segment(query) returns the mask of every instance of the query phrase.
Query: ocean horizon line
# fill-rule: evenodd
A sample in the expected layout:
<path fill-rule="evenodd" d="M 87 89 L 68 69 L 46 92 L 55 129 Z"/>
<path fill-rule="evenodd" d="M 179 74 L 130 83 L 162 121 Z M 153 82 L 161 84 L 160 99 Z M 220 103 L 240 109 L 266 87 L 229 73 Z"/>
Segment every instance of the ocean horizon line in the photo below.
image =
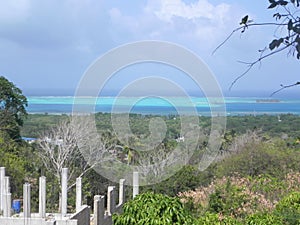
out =
<path fill-rule="evenodd" d="M 73 95 L 75 96 L 69 95 L 29 95 L 25 97 L 28 98 L 139 98 L 148 97 L 159 98 L 163 97 L 180 98 L 186 97 L 193 98 L 221 98 L 223 97 L 210 96 L 212 97 L 202 96 L 198 96 L 190 95 L 186 96 L 178 95 L 165 95 L 157 96 L 153 95 L 137 96 L 131 95 L 133 96 L 116 96 L 112 95 L 96 96 L 79 96 Z M 223 98 L 227 99 L 234 98 L 238 98 L 257 99 L 283 99 L 281 100 L 288 99 L 300 99 L 297 97 L 276 97 L 256 96 L 225 96 L 224 94 Z"/>

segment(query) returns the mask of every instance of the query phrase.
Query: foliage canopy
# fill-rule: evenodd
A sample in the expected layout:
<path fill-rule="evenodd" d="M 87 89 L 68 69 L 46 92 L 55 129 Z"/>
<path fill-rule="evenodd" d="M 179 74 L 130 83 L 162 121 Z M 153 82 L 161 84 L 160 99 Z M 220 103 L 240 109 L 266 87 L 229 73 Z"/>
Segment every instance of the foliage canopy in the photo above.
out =
<path fill-rule="evenodd" d="M 0 79 L 0 130 L 7 132 L 11 138 L 16 139 L 20 138 L 20 128 L 23 124 L 23 120 L 27 113 L 26 111 L 27 101 L 26 97 L 22 93 L 22 91 L 11 82 L 6 79 L 5 77 L 1 76 Z"/>

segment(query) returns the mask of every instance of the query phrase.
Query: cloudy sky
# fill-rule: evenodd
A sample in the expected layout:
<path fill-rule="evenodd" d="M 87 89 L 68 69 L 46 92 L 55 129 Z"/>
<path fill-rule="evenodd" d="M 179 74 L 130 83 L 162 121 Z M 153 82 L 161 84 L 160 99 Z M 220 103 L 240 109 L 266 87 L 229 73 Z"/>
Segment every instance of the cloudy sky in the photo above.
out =
<path fill-rule="evenodd" d="M 267 96 L 273 91 L 279 88 L 279 84 L 290 84 L 298 81 L 299 61 L 291 57 L 287 57 L 287 53 L 277 55 L 256 66 L 228 92 L 231 82 L 247 68 L 237 61 L 251 62 L 258 57 L 258 50 L 263 48 L 279 33 L 274 33 L 274 28 L 257 28 L 251 29 L 242 35 L 238 33 L 213 55 L 213 51 L 239 23 L 242 17 L 247 14 L 256 22 L 270 21 L 274 12 L 267 10 L 268 0 L 253 1 L 245 0 L 139 0 L 42 0 L 12 0 L 1 2 L 0 13 L 0 74 L 6 77 L 20 87 L 26 95 L 41 94 L 50 95 L 73 94 L 87 68 L 98 58 L 110 50 L 127 43 L 146 40 L 157 40 L 170 42 L 183 46 L 198 55 L 208 66 L 215 75 L 221 87 L 227 95 L 246 94 Z M 133 79 L 137 79 L 139 75 L 151 70 L 152 75 L 166 77 L 177 82 L 185 84 L 184 88 L 192 92 L 195 88 L 187 77 L 177 76 L 175 71 L 171 68 L 150 69 L 152 65 L 147 65 L 127 69 L 116 79 L 108 85 L 107 89 L 120 89 L 128 81 L 124 77 L 134 74 Z M 297 87 L 278 94 L 278 96 L 288 93 L 297 93 Z"/>

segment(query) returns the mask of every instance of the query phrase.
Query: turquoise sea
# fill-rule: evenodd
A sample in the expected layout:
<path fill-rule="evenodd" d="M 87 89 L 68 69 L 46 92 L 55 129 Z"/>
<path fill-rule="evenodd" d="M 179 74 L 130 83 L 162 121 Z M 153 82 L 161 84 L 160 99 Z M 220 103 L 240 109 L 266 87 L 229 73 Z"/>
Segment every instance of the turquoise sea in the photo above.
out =
<path fill-rule="evenodd" d="M 142 114 L 157 114 L 159 115 L 178 114 L 178 109 L 188 112 L 191 108 L 196 109 L 199 115 L 210 115 L 211 109 L 219 110 L 217 109 L 221 107 L 220 99 L 213 99 L 210 105 L 205 97 L 190 97 L 190 104 L 186 98 L 180 97 L 148 97 L 144 98 L 130 97 L 121 97 L 117 98 L 113 97 L 105 97 L 97 98 L 88 97 L 76 98 L 68 96 L 35 96 L 31 97 L 27 97 L 28 101 L 27 111 L 30 113 L 71 114 L 74 104 L 85 106 L 90 105 L 94 106 L 94 112 L 112 112 L 112 111 L 121 113 L 126 112 Z M 300 99 L 276 99 L 253 97 L 249 98 L 241 97 L 229 97 L 225 99 L 226 111 L 227 115 L 238 115 L 261 114 L 285 114 L 289 113 L 294 114 L 300 114 Z"/>

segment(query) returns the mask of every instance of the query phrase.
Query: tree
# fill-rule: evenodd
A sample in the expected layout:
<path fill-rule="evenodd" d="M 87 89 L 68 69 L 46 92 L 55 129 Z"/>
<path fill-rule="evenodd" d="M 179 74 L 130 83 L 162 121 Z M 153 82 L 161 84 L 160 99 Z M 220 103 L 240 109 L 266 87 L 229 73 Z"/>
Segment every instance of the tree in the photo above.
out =
<path fill-rule="evenodd" d="M 13 140 L 20 139 L 20 128 L 23 124 L 23 120 L 27 113 L 26 111 L 27 101 L 26 97 L 23 95 L 21 90 L 15 86 L 12 82 L 8 81 L 5 77 L 1 76 L 0 79 L 0 130 L 6 132 Z"/>
<path fill-rule="evenodd" d="M 51 172 L 57 179 L 59 184 L 61 184 L 61 174 L 63 168 L 69 168 L 69 179 L 74 181 L 75 177 L 81 177 L 98 164 L 99 164 L 104 157 L 103 156 L 111 147 L 105 142 L 93 127 L 93 121 L 91 117 L 87 116 L 77 116 L 79 117 L 74 117 L 61 121 L 57 126 L 52 128 L 49 132 L 45 133 L 39 142 L 40 152 L 39 150 L 39 155 L 44 164 L 45 168 Z M 75 185 L 73 183 L 69 188 Z"/>
<path fill-rule="evenodd" d="M 249 28 L 253 26 L 275 26 L 275 32 L 277 37 L 269 42 L 268 46 L 263 48 L 264 49 L 259 50 L 260 55 L 255 61 L 248 63 L 249 62 L 244 62 L 248 67 L 245 71 L 234 80 L 231 85 L 230 88 L 240 79 L 246 75 L 253 66 L 259 63 L 263 60 L 273 55 L 283 51 L 287 51 L 287 54 L 295 57 L 300 61 L 300 17 L 299 12 L 300 4 L 300 0 L 269 0 L 270 5 L 269 5 L 268 9 L 273 10 L 275 9 L 275 13 L 272 15 L 276 22 L 271 22 L 257 23 L 250 19 L 248 15 L 244 16 L 240 22 L 240 26 L 233 30 L 229 36 L 215 49 L 213 53 L 219 49 L 222 46 L 231 38 L 233 34 L 239 31 L 243 33 Z M 300 81 L 298 81 L 293 84 L 287 85 L 281 85 L 280 89 L 272 93 L 273 95 L 283 89 L 298 85 L 300 85 Z"/>
<path fill-rule="evenodd" d="M 89 116 L 75 116 L 61 121 L 58 124 L 43 135 L 38 142 L 39 149 L 38 154 L 44 165 L 46 172 L 49 172 L 48 176 L 54 176 L 54 179 L 51 185 L 51 189 L 50 204 L 54 204 L 54 200 L 61 197 L 61 174 L 63 168 L 69 168 L 68 183 L 68 190 L 71 191 L 71 188 L 76 184 L 75 179 L 78 177 L 82 177 L 106 159 L 103 155 L 107 153 L 111 146 L 102 135 L 98 133 L 93 123 L 93 118 Z M 59 198 L 59 203 L 61 202 Z"/>

